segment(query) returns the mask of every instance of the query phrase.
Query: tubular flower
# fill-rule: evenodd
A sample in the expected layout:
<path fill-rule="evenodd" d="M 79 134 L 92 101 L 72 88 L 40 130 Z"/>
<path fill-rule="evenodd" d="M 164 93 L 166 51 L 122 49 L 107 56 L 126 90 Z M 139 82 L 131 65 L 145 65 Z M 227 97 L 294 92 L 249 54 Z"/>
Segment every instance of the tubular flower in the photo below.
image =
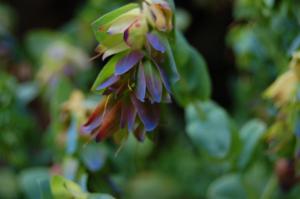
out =
<path fill-rule="evenodd" d="M 163 1 L 145 1 L 142 6 L 133 3 L 129 4 L 103 16 L 93 23 L 94 32 L 99 44 L 96 50 L 102 57 L 103 59 L 110 58 L 99 74 L 92 88 L 94 92 L 107 96 L 99 105 L 86 123 L 82 128 L 82 133 L 92 135 L 98 140 L 102 140 L 120 131 L 133 132 L 139 141 L 143 141 L 145 137 L 145 132 L 153 131 L 158 125 L 159 121 L 159 103 L 166 102 L 170 102 L 171 84 L 179 79 L 171 48 L 166 36 L 173 28 L 172 15 L 172 11 L 167 2 Z"/>
<path fill-rule="evenodd" d="M 285 105 L 293 100 L 300 80 L 300 52 L 298 52 L 293 55 L 293 57 L 291 61 L 289 70 L 280 76 L 267 90 L 265 94 L 266 98 L 272 98 L 277 106 L 281 107 L 279 106 Z"/>

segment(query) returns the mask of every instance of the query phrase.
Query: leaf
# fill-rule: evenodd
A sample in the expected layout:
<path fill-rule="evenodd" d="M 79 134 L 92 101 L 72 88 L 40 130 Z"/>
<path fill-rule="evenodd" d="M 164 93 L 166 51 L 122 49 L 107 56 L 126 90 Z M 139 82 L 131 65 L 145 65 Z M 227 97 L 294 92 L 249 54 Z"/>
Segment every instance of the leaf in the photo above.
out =
<path fill-rule="evenodd" d="M 123 53 L 116 55 L 110 59 L 106 65 L 103 68 L 99 74 L 97 78 L 92 87 L 92 91 L 96 92 L 100 94 L 102 94 L 104 90 L 98 90 L 98 87 L 102 84 L 110 77 L 114 74 L 116 65 L 121 59 L 125 54 Z"/>
<path fill-rule="evenodd" d="M 298 35 L 293 41 L 288 51 L 288 53 L 290 56 L 294 56 L 292 55 L 299 49 L 300 45 L 300 35 Z"/>
<path fill-rule="evenodd" d="M 76 177 L 79 170 L 79 164 L 80 164 L 78 159 L 71 156 L 68 156 L 64 158 L 64 160 L 62 164 L 62 172 L 64 177 L 70 180 L 74 180 Z"/>
<path fill-rule="evenodd" d="M 240 134 L 241 141 L 243 146 L 238 163 L 239 168 L 245 168 L 250 162 L 250 161 L 254 154 L 255 149 L 259 141 L 266 130 L 266 126 L 262 121 L 256 120 L 252 120 L 245 124 L 242 128 Z"/>
<path fill-rule="evenodd" d="M 190 46 L 188 42 L 185 38 L 183 34 L 179 31 L 176 31 L 175 33 L 176 38 L 175 43 L 172 44 L 173 49 L 176 63 L 178 68 L 183 67 L 187 64 L 190 58 L 189 50 L 191 46 Z"/>
<path fill-rule="evenodd" d="M 106 161 L 106 153 L 102 147 L 98 144 L 89 144 L 81 150 L 81 158 L 84 164 L 89 170 L 93 172 L 98 171 L 103 167 Z"/>
<path fill-rule="evenodd" d="M 189 105 L 186 109 L 186 119 L 187 125 L 186 130 L 192 141 L 197 148 L 203 149 L 212 156 L 219 158 L 224 158 L 228 153 L 230 149 L 231 141 L 231 129 L 229 119 L 225 111 L 221 108 L 215 104 L 211 102 L 206 102 L 202 103 L 196 103 Z"/>
<path fill-rule="evenodd" d="M 38 95 L 38 87 L 37 83 L 33 82 L 29 82 L 27 83 L 23 83 L 19 85 L 18 84 L 17 91 L 17 95 L 21 103 L 26 104 L 27 104 L 35 99 Z"/>
<path fill-rule="evenodd" d="M 139 5 L 135 3 L 131 3 L 119 8 L 104 15 L 92 23 L 92 28 L 94 32 L 96 39 L 100 42 L 106 37 L 104 36 L 110 35 L 106 32 L 109 27 L 110 23 L 111 22 L 118 17 L 123 14 L 135 8 L 138 8 L 139 6 Z M 101 28 L 104 31 L 100 31 Z"/>
<path fill-rule="evenodd" d="M 51 190 L 54 198 L 66 198 L 85 199 L 87 198 L 87 194 L 83 192 L 78 184 L 77 184 L 72 181 L 68 180 L 61 176 L 53 176 L 51 179 Z"/>
<path fill-rule="evenodd" d="M 50 180 L 48 177 L 47 179 L 43 179 L 39 180 L 39 188 L 41 195 L 41 199 L 53 199 L 53 198 L 50 187 Z"/>
<path fill-rule="evenodd" d="M 128 198 L 133 199 L 166 199 L 185 198 L 189 198 L 187 197 L 179 197 L 181 188 L 174 179 L 170 176 L 166 176 L 162 174 L 158 173 L 150 172 L 141 172 L 128 182 L 128 187 L 127 185 L 128 193 Z"/>
<path fill-rule="evenodd" d="M 1 168 L 0 173 L 1 178 L 0 179 L 0 198 L 17 198 L 19 190 L 17 189 L 19 188 L 18 186 L 17 177 L 15 173 L 12 170 L 4 168 Z"/>
<path fill-rule="evenodd" d="M 194 101 L 202 100 L 206 100 L 210 98 L 211 92 L 211 85 L 209 75 L 207 69 L 206 63 L 202 57 L 194 48 L 189 45 L 181 33 L 176 32 L 176 44 L 174 48 L 174 52 L 177 65 L 180 76 L 180 80 L 173 85 L 173 90 L 174 96 L 176 100 L 181 106 L 185 107 L 190 103 Z"/>
<path fill-rule="evenodd" d="M 90 194 L 88 197 L 88 199 L 116 199 L 112 196 L 107 194 Z"/>
<path fill-rule="evenodd" d="M 44 192 L 39 192 L 38 189 L 39 187 L 42 188 L 44 187 L 44 181 L 48 181 L 49 179 L 49 173 L 48 169 L 40 168 L 31 168 L 21 172 L 19 179 L 20 186 L 23 191 L 27 197 L 29 199 L 41 199 Z"/>
<path fill-rule="evenodd" d="M 162 66 L 163 70 L 165 70 L 169 79 L 171 83 L 171 84 L 175 84 L 180 78 L 179 74 L 177 70 L 177 67 L 174 56 L 173 51 L 167 37 L 165 35 L 157 33 L 158 32 L 153 32 L 151 33 L 158 37 L 165 47 L 166 49 L 167 60 L 161 65 L 159 62 L 158 64 Z"/>
<path fill-rule="evenodd" d="M 215 181 L 209 186 L 208 193 L 208 199 L 238 199 L 247 198 L 247 196 L 244 188 L 242 184 L 241 178 L 239 175 L 235 174 L 229 174 L 231 175 L 227 175 L 223 176 Z"/>

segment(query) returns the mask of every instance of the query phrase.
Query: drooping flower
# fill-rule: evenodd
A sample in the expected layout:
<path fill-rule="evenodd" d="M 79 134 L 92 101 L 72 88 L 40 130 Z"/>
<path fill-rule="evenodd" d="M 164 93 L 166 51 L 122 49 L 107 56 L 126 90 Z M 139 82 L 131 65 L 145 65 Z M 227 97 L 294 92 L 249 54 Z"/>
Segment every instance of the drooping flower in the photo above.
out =
<path fill-rule="evenodd" d="M 269 87 L 265 93 L 265 96 L 274 100 L 275 104 L 280 107 L 280 106 L 285 105 L 293 100 L 297 90 L 298 84 L 300 80 L 300 52 L 298 52 L 294 54 L 292 59 L 290 63 L 290 67 L 288 71 L 283 74 Z"/>
<path fill-rule="evenodd" d="M 114 134 L 121 130 L 125 130 L 127 132 L 133 132 L 139 141 L 143 141 L 145 136 L 145 132 L 154 130 L 158 124 L 159 113 L 159 109 L 156 104 L 147 103 L 143 103 L 138 100 L 134 94 L 131 94 L 121 99 L 115 100 L 109 97 L 105 98 L 98 106 L 89 119 L 82 127 L 81 130 L 83 134 L 89 134 L 94 136 L 98 142 Z"/>
<path fill-rule="evenodd" d="M 170 102 L 171 84 L 173 80 L 177 80 L 178 76 L 172 53 L 165 34 L 173 29 L 172 11 L 169 5 L 164 1 L 146 1 L 141 7 L 137 4 L 132 3 L 105 15 L 94 22 L 93 27 L 96 37 L 99 42 L 97 52 L 105 59 L 112 56 L 99 74 L 92 88 L 93 91 L 107 96 L 104 101 L 100 102 L 98 107 L 87 122 L 82 128 L 83 133 L 92 135 L 98 140 L 102 140 L 121 130 L 134 133 L 138 140 L 142 141 L 145 136 L 145 132 L 153 131 L 158 125 L 159 121 L 159 103 L 166 102 Z M 174 75 L 177 77 L 170 77 Z"/>

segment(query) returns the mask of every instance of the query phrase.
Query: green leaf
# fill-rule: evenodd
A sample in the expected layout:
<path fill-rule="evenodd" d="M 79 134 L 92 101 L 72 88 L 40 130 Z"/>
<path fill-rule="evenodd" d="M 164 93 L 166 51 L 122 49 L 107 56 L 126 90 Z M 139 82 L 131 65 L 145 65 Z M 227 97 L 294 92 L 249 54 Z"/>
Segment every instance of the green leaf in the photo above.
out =
<path fill-rule="evenodd" d="M 180 31 L 176 31 L 176 38 L 175 43 L 172 44 L 175 58 L 176 63 L 180 69 L 186 65 L 190 58 L 189 51 L 191 47 L 190 45 L 184 36 Z"/>
<path fill-rule="evenodd" d="M 174 96 L 176 100 L 180 105 L 184 107 L 193 102 L 194 101 L 202 100 L 206 100 L 210 98 L 211 92 L 211 85 L 209 76 L 206 64 L 204 60 L 200 54 L 192 47 L 188 43 L 184 37 L 181 33 L 177 31 L 176 34 L 176 43 L 174 47 L 175 58 L 180 77 L 180 80 L 173 86 Z"/>
<path fill-rule="evenodd" d="M 47 179 L 43 179 L 39 180 L 39 188 L 41 196 L 41 199 L 53 199 L 50 187 L 50 180 L 48 177 Z"/>
<path fill-rule="evenodd" d="M 163 68 L 166 72 L 168 77 L 169 77 L 171 83 L 174 84 L 180 79 L 177 69 L 177 67 L 175 59 L 173 52 L 173 50 L 169 41 L 166 35 L 153 31 L 152 34 L 156 35 L 164 45 L 166 47 L 166 51 L 167 57 L 168 58 L 164 64 Z"/>
<path fill-rule="evenodd" d="M 81 150 L 81 158 L 83 161 L 83 162 L 85 165 L 89 170 L 94 172 L 99 170 L 104 166 L 106 159 L 106 153 L 104 148 L 97 144 L 89 144 Z"/>
<path fill-rule="evenodd" d="M 151 172 L 142 172 L 137 175 L 132 179 L 126 183 L 127 187 L 128 193 L 126 198 L 135 199 L 167 199 L 180 198 L 182 197 L 178 197 L 180 190 L 181 187 L 177 185 L 176 181 L 173 180 L 172 177 L 163 175 L 159 173 Z"/>
<path fill-rule="evenodd" d="M 123 56 L 125 56 L 125 53 L 121 53 L 112 57 L 108 62 L 103 68 L 99 74 L 97 78 L 92 87 L 92 91 L 101 94 L 104 90 L 97 91 L 96 89 L 105 81 L 114 74 L 116 65 Z"/>
<path fill-rule="evenodd" d="M 112 196 L 107 194 L 90 194 L 88 197 L 88 199 L 116 199 Z"/>
<path fill-rule="evenodd" d="M 83 199 L 87 199 L 87 193 L 85 193 L 81 190 L 80 186 L 72 181 L 68 180 L 61 176 L 53 176 L 51 180 L 51 187 L 52 193 L 54 198 L 70 198 Z"/>
<path fill-rule="evenodd" d="M 104 31 L 105 30 L 108 28 L 109 24 L 109 22 L 111 22 L 117 17 L 135 8 L 137 8 L 140 6 L 136 3 L 131 3 L 119 8 L 104 15 L 92 23 L 92 28 L 96 37 L 96 38 L 98 41 L 102 41 L 104 37 L 108 35 L 106 31 L 102 32 L 99 31 L 100 27 L 103 27 Z"/>
<path fill-rule="evenodd" d="M 242 181 L 240 176 L 236 174 L 230 174 L 232 175 L 227 175 L 220 178 L 213 182 L 210 186 L 208 190 L 208 199 L 238 199 L 247 198 L 247 197 L 246 193 L 242 184 Z"/>
<path fill-rule="evenodd" d="M 0 170 L 0 198 L 17 198 L 18 194 L 18 189 L 17 178 L 15 174 L 12 170 L 6 169 L 4 169 L 4 168 Z"/>
<path fill-rule="evenodd" d="M 266 125 L 262 122 L 258 120 L 252 120 L 243 126 L 240 133 L 240 137 L 242 142 L 243 147 L 240 156 L 238 163 L 239 168 L 244 168 L 249 164 L 251 159 L 254 154 L 255 149 L 259 141 L 266 130 Z"/>
<path fill-rule="evenodd" d="M 221 108 L 215 104 L 211 102 L 207 102 L 203 103 L 196 103 L 189 105 L 186 109 L 186 119 L 187 125 L 186 130 L 191 139 L 195 146 L 200 149 L 204 149 L 209 154 L 214 157 L 220 158 L 224 158 L 228 153 L 230 149 L 231 143 L 231 128 L 229 119 L 225 111 Z"/>
<path fill-rule="evenodd" d="M 47 169 L 41 168 L 30 168 L 32 169 L 25 170 L 21 173 L 19 178 L 20 186 L 23 191 L 27 197 L 29 199 L 41 199 L 43 194 L 45 193 L 42 193 L 46 185 L 43 182 L 49 180 L 49 172 Z M 39 188 L 41 189 L 40 193 L 38 189 Z M 47 199 L 50 197 L 46 198 Z"/>

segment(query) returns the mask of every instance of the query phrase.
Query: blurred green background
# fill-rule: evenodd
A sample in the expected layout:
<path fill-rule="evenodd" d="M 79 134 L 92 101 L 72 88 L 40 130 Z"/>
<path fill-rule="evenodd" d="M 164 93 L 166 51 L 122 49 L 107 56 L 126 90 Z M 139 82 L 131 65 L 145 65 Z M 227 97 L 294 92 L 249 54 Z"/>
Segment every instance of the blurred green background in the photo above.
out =
<path fill-rule="evenodd" d="M 0 5 L 0 198 L 50 199 L 54 190 L 57 199 L 80 198 L 91 198 L 108 199 L 113 197 L 131 199 L 244 199 L 299 198 L 300 189 L 297 185 L 298 146 L 299 129 L 281 130 L 278 142 L 267 142 L 268 128 L 274 121 L 278 111 L 272 105 L 261 97 L 264 91 L 278 75 L 287 70 L 291 55 L 300 48 L 300 2 L 295 0 L 199 0 L 175 1 L 176 7 L 177 28 L 183 32 L 186 38 L 201 54 L 194 52 L 189 63 L 179 69 L 182 80 L 187 85 L 175 87 L 173 105 L 162 105 L 162 117 L 159 128 L 143 143 L 138 143 L 131 135 L 125 143 L 116 144 L 111 139 L 101 143 L 96 143 L 78 135 L 78 130 L 101 97 L 91 93 L 90 88 L 104 63 L 100 60 L 89 60 L 96 54 L 94 50 L 97 44 L 89 24 L 102 15 L 131 1 L 128 0 L 29 0 L 25 1 L 13 0 L 1 0 Z M 176 59 L 180 60 L 183 55 L 179 49 Z M 205 78 L 206 66 L 211 78 Z M 211 100 L 209 84 L 213 86 Z M 270 150 L 271 146 L 280 148 L 276 151 Z M 64 176 L 51 179 L 53 175 Z"/>

